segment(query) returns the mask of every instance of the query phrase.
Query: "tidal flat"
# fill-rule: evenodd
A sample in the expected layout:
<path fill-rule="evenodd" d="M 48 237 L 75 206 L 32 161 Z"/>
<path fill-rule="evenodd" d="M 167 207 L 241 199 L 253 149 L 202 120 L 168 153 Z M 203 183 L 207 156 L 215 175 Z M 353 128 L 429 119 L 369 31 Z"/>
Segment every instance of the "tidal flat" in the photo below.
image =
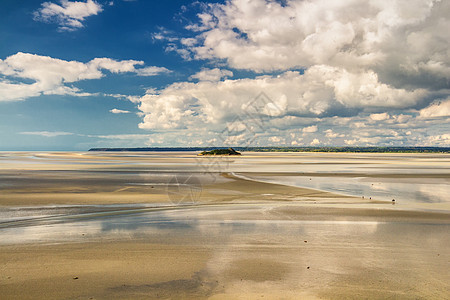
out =
<path fill-rule="evenodd" d="M 261 299 L 444 299 L 449 298 L 450 224 L 450 154 L 267 153 L 245 152 L 240 157 L 197 157 L 195 152 L 117 152 L 0 152 L 0 294 L 2 299 Z"/>

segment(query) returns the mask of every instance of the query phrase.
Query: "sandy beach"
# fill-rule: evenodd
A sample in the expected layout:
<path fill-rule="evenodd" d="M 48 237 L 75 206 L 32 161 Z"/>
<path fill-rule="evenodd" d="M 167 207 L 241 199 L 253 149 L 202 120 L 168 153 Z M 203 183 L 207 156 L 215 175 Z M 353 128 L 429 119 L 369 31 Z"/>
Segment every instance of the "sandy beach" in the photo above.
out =
<path fill-rule="evenodd" d="M 449 239 L 450 215 L 448 195 L 449 155 L 393 155 L 270 154 L 248 153 L 238 159 L 214 161 L 199 160 L 191 153 L 112 154 L 96 153 L 0 153 L 0 294 L 2 299 L 263 299 L 446 299 L 449 295 Z M 414 184 L 421 193 L 404 200 L 398 191 L 388 189 L 387 181 L 407 190 Z M 339 182 L 339 190 L 335 189 L 329 182 Z M 352 186 L 368 186 L 360 191 Z"/>
<path fill-rule="evenodd" d="M 0 2 L 0 300 L 32 299 L 59 300 L 103 299 L 314 300 L 385 300 L 449 300 L 450 292 L 450 0 L 385 1 L 367 0 L 159 0 L 4 0 Z"/>

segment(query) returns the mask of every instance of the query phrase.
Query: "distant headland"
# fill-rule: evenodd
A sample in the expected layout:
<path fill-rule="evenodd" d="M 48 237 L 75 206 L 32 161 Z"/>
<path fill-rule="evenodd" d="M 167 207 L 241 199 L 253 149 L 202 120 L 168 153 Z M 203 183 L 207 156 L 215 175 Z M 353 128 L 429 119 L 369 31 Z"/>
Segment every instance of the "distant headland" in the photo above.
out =
<path fill-rule="evenodd" d="M 235 147 L 231 148 L 225 147 L 148 147 L 126 148 L 92 148 L 88 151 L 103 151 L 126 152 L 139 152 L 143 151 L 152 152 L 161 152 L 198 151 L 209 152 L 227 150 L 231 149 L 238 153 L 237 151 L 264 152 L 338 152 L 361 153 L 450 153 L 450 147 L 272 147 L 269 146 L 265 147 Z M 221 155 L 230 155 L 225 153 Z M 212 153 L 208 155 L 215 155 Z"/>

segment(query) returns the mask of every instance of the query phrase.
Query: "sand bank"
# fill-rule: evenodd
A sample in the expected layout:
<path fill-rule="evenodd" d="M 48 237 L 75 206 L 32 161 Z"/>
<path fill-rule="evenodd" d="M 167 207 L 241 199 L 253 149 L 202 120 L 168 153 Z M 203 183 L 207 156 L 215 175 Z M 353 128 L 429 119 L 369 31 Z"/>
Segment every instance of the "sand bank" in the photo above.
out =
<path fill-rule="evenodd" d="M 170 203 L 168 192 L 168 184 L 173 176 L 188 176 L 177 173 L 168 173 L 157 175 L 147 176 L 140 174 L 113 174 L 82 172 L 75 174 L 71 172 L 53 172 L 21 171 L 20 180 L 10 177 L 3 171 L 3 182 L 7 184 L 0 193 L 0 206 L 24 206 L 64 204 L 68 205 L 85 204 L 115 204 L 138 203 Z M 197 175 L 200 181 L 201 193 L 196 201 L 203 203 L 226 202 L 233 202 L 237 201 L 244 202 L 255 200 L 262 201 L 286 201 L 303 199 L 320 201 L 326 199 L 345 199 L 349 201 L 352 197 L 347 197 L 327 192 L 304 188 L 299 188 L 242 179 L 227 173 L 217 174 L 213 176 L 201 174 Z"/>

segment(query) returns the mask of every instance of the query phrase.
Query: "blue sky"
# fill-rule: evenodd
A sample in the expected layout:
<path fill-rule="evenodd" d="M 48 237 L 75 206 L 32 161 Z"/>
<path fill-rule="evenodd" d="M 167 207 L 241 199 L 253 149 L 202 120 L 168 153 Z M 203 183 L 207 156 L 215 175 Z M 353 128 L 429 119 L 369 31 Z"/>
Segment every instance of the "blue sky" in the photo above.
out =
<path fill-rule="evenodd" d="M 25 1 L 4 0 L 0 5 L 0 150 L 86 150 L 92 147 L 182 146 L 265 145 L 286 146 L 450 146 L 450 113 L 449 4 L 445 1 L 392 1 L 388 3 L 369 1 L 286 0 L 172 1 L 117 0 L 111 1 Z"/>

